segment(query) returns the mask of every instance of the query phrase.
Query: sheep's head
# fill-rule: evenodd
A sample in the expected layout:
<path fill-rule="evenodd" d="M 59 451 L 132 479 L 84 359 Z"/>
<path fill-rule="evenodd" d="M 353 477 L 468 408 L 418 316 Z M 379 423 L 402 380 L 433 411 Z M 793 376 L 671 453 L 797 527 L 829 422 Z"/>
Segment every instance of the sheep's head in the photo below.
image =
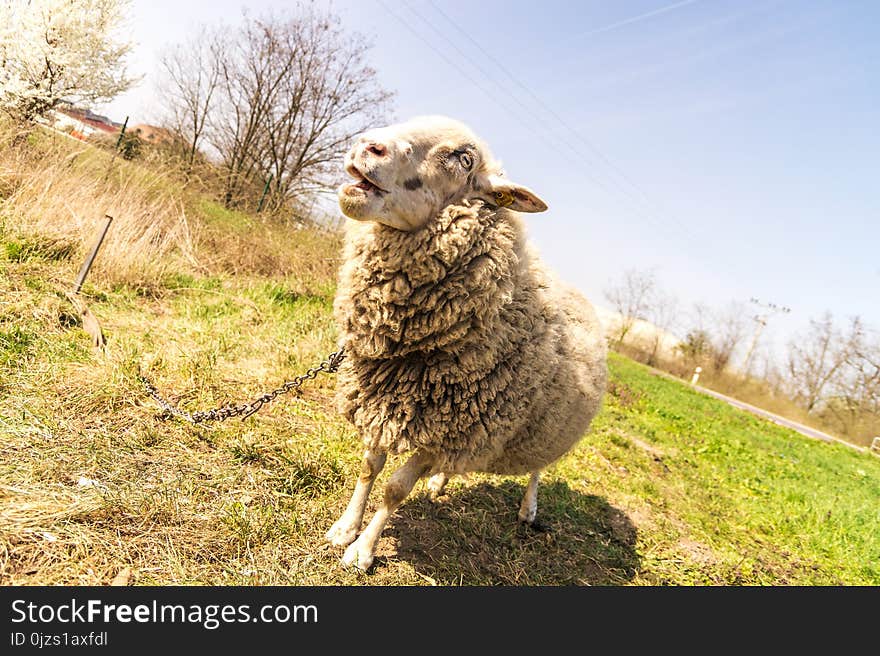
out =
<path fill-rule="evenodd" d="M 547 209 L 546 204 L 531 191 L 504 178 L 499 165 L 483 142 L 461 123 L 444 117 L 420 117 L 408 122 L 368 131 L 360 137 L 345 157 L 345 169 L 357 182 L 342 185 L 338 192 L 340 207 L 347 217 L 361 221 L 375 221 L 394 228 L 407 231 L 419 229 L 439 214 L 444 207 L 464 200 L 481 199 L 492 204 L 523 212 L 539 212 Z"/>

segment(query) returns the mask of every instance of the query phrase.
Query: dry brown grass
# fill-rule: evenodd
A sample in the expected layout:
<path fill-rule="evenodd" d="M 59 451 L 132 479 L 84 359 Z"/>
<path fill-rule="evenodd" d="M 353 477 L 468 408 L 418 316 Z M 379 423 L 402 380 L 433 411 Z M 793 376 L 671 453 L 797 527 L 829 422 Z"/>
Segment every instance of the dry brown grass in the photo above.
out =
<path fill-rule="evenodd" d="M 19 258 L 34 254 L 51 259 L 81 263 L 97 237 L 107 214 L 114 219 L 88 278 L 96 283 L 128 285 L 144 289 L 160 289 L 168 275 L 255 274 L 265 276 L 283 276 L 295 273 L 317 285 L 333 279 L 338 263 L 336 253 L 341 242 L 338 231 L 301 223 L 295 225 L 275 217 L 250 214 L 228 210 L 201 195 L 199 185 L 186 185 L 179 166 L 172 162 L 165 166 L 154 158 L 130 163 L 106 150 L 39 127 L 26 132 L 7 123 L 0 123 L 0 227 L 18 244 Z"/>
<path fill-rule="evenodd" d="M 6 219 L 27 242 L 54 245 L 58 251 L 80 259 L 95 240 L 106 215 L 113 216 L 113 222 L 92 275 L 108 282 L 141 282 L 159 279 L 178 261 L 191 267 L 200 266 L 196 254 L 197 229 L 188 218 L 184 201 L 167 172 L 143 168 L 62 135 L 35 129 L 24 138 L 8 127 L 0 136 L 0 186 L 3 190 L 2 211 Z"/>
<path fill-rule="evenodd" d="M 217 203 L 203 198 L 195 202 L 194 206 L 202 224 L 199 241 L 200 261 L 205 270 L 215 274 L 254 275 L 270 278 L 294 275 L 301 281 L 309 281 L 312 287 L 319 287 L 334 279 L 340 262 L 338 256 L 341 245 L 341 231 L 282 220 L 277 217 L 248 214 L 224 208 Z"/>

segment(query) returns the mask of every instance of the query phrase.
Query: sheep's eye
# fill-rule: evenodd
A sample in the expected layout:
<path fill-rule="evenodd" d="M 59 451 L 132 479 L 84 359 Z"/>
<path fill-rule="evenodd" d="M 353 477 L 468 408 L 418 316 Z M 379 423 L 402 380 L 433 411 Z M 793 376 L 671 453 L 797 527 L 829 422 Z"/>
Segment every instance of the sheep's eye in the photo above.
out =
<path fill-rule="evenodd" d="M 459 155 L 459 159 L 461 164 L 466 170 L 470 170 L 473 165 L 473 159 L 471 155 L 465 152 Z"/>

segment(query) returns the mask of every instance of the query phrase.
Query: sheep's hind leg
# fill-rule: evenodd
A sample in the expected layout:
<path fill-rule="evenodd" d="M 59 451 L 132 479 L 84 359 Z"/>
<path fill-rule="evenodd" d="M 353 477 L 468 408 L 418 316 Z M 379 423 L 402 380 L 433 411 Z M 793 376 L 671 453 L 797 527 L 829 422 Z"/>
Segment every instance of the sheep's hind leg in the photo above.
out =
<path fill-rule="evenodd" d="M 430 494 L 430 500 L 435 501 L 445 493 L 445 487 L 450 477 L 446 473 L 441 472 L 432 476 L 427 483 L 427 487 Z"/>
<path fill-rule="evenodd" d="M 385 464 L 386 456 L 384 452 L 375 452 L 367 450 L 364 455 L 361 467 L 361 472 L 356 484 L 353 494 L 346 509 L 341 517 L 329 530 L 325 535 L 325 539 L 336 546 L 347 546 L 353 542 L 362 524 L 365 507 L 373 484 L 377 476 Z"/>
<path fill-rule="evenodd" d="M 518 516 L 518 520 L 532 526 L 535 520 L 537 509 L 537 491 L 540 473 L 539 470 L 531 473 L 530 479 L 520 506 Z"/>
<path fill-rule="evenodd" d="M 355 565 L 362 570 L 366 571 L 373 563 L 376 545 L 389 517 L 402 503 L 411 491 L 416 482 L 430 470 L 432 465 L 432 456 L 417 451 L 403 466 L 393 473 L 386 485 L 383 504 L 376 512 L 373 518 L 355 542 L 349 545 L 344 554 L 342 560 L 345 565 Z"/>

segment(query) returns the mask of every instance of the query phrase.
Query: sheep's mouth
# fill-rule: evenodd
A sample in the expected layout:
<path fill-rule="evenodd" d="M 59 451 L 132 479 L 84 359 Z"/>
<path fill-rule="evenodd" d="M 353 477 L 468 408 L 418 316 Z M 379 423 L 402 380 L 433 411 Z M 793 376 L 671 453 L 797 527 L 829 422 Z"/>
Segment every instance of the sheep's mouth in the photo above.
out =
<path fill-rule="evenodd" d="M 349 185 L 349 188 L 356 188 L 368 192 L 372 191 L 383 194 L 388 193 L 385 189 L 382 188 L 366 175 L 356 168 L 353 164 L 349 164 L 346 168 L 346 171 L 354 178 L 359 181 L 353 185 Z"/>

